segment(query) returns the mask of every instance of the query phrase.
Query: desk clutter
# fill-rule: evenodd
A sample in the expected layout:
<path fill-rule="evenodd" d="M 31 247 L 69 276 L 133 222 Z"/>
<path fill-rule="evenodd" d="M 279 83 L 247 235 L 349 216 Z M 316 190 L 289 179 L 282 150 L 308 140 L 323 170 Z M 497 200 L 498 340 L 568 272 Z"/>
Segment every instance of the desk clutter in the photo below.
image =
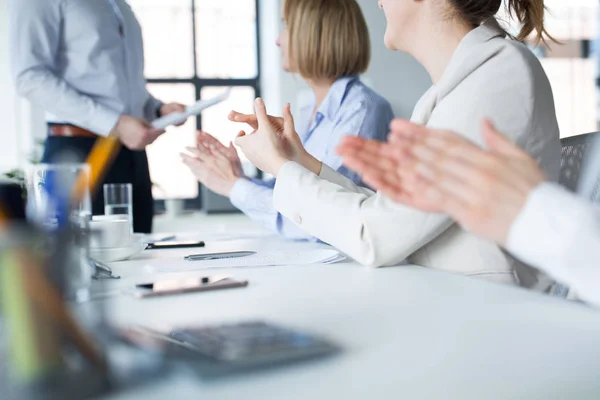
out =
<path fill-rule="evenodd" d="M 328 339 L 308 333 L 262 321 L 249 321 L 237 323 L 174 329 L 167 332 L 161 332 L 138 326 L 131 327 L 123 333 L 132 343 L 141 347 L 177 357 L 192 359 L 202 362 L 201 372 L 207 377 L 211 377 L 280 364 L 291 363 L 335 354 L 341 349 Z"/>
<path fill-rule="evenodd" d="M 27 221 L 23 193 L 18 185 L 3 186 L 0 191 L 0 307 L 0 363 L 2 395 L 9 399 L 47 398 L 54 399 L 91 398 L 116 393 L 131 386 L 155 381 L 158 374 L 164 376 L 171 367 L 185 364 L 204 377 L 220 376 L 332 355 L 341 349 L 331 341 L 316 335 L 274 324 L 258 321 L 174 329 L 161 334 L 142 328 L 127 331 L 106 322 L 103 302 L 90 302 L 92 281 L 104 289 L 121 280 L 106 263 L 133 258 L 147 247 L 147 238 L 132 233 L 131 220 L 126 214 L 92 217 L 87 203 L 89 192 L 78 185 L 81 180 L 88 182 L 90 178 L 89 168 L 78 165 L 58 168 L 45 167 L 36 175 L 37 179 L 29 194 L 35 197 L 33 217 Z M 245 267 L 330 263 L 346 259 L 339 252 L 329 249 L 301 251 L 246 252 L 235 257 L 228 253 L 199 256 L 200 261 L 180 261 L 189 267 L 182 271 L 208 268 Z M 247 286 L 248 281 L 237 281 L 228 277 L 206 277 L 201 279 L 163 280 L 131 288 L 141 298 Z M 83 318 L 73 311 L 79 303 L 87 303 L 91 318 Z M 129 353 L 126 374 L 118 358 L 113 355 L 116 350 Z M 166 264 L 156 272 L 172 272 Z M 174 248 L 187 248 L 188 244 L 179 242 Z M 188 251 L 198 253 L 202 245 Z M 150 346 L 148 337 L 156 341 Z M 156 347 L 157 339 L 164 343 Z"/>
<path fill-rule="evenodd" d="M 185 264 L 170 265 L 150 266 L 149 269 L 153 272 L 181 272 L 198 270 L 202 269 L 221 268 L 262 267 L 300 265 L 321 264 L 329 264 L 345 260 L 346 256 L 335 250 L 331 249 L 316 249 L 318 250 L 295 251 L 279 251 L 249 252 L 249 254 L 243 256 L 227 257 L 209 257 L 205 259 L 197 256 L 198 260 L 191 259 L 187 255 Z"/>

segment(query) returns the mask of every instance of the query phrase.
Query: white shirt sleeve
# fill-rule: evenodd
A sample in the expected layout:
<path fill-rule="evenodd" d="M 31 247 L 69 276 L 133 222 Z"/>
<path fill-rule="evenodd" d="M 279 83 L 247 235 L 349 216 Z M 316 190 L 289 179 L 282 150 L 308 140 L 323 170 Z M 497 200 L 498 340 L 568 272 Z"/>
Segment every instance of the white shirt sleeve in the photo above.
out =
<path fill-rule="evenodd" d="M 63 23 L 61 13 L 62 1 L 54 0 L 12 0 L 8 2 L 9 9 L 9 28 L 12 68 L 17 91 L 20 95 L 49 112 L 74 123 L 97 134 L 108 135 L 117 123 L 120 113 L 101 104 L 75 89 L 55 73 L 57 55 L 60 50 L 61 27 Z"/>
<path fill-rule="evenodd" d="M 583 199 L 555 184 L 545 183 L 533 190 L 528 199 L 525 206 L 511 227 L 508 238 L 507 250 L 523 261 L 550 274 L 558 280 L 571 287 L 581 298 L 600 307 L 600 209 Z"/>
<path fill-rule="evenodd" d="M 451 226 L 453 222 L 448 216 L 423 212 L 397 203 L 379 193 L 375 193 L 367 189 L 360 189 L 349 180 L 324 165 L 320 177 L 295 162 L 287 162 L 280 169 L 274 190 L 273 201 L 275 208 L 283 215 L 310 234 L 342 251 L 363 265 L 375 267 L 394 265 L 402 262 L 434 239 Z"/>
<path fill-rule="evenodd" d="M 256 179 L 238 179 L 231 191 L 230 200 L 233 205 L 254 221 L 273 232 L 282 235 L 288 239 L 317 241 L 315 238 L 291 222 L 277 211 L 273 203 L 273 189 L 275 185 L 275 179 L 263 181 Z"/>

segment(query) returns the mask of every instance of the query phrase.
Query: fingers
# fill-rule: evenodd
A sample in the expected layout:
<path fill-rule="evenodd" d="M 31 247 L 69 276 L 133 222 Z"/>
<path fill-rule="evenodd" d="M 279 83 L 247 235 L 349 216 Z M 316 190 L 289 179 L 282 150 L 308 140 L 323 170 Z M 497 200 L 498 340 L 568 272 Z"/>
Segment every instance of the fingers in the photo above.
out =
<path fill-rule="evenodd" d="M 256 122 L 257 120 L 256 115 L 250 114 L 244 114 L 233 110 L 228 114 L 228 119 L 233 122 L 238 122 L 245 123 Z"/>
<path fill-rule="evenodd" d="M 291 112 L 291 107 L 290 103 L 288 103 L 284 106 L 283 113 L 283 117 L 284 133 L 288 133 L 295 132 L 295 127 L 294 120 L 293 116 Z"/>
<path fill-rule="evenodd" d="M 192 164 L 201 163 L 201 161 L 200 160 L 185 153 L 180 153 L 180 156 L 182 160 L 183 161 L 187 164 L 188 163 Z"/>
<path fill-rule="evenodd" d="M 258 128 L 258 121 L 256 115 L 250 114 L 243 114 L 236 111 L 231 111 L 229 115 L 228 114 L 228 119 L 233 122 L 244 123 L 250 126 L 253 130 L 257 130 Z"/>
<path fill-rule="evenodd" d="M 169 104 L 164 104 L 161 111 L 165 115 L 177 112 L 183 112 L 186 110 L 186 106 L 182 104 L 178 103 L 167 103 Z"/>
<path fill-rule="evenodd" d="M 340 145 L 336 146 L 336 152 L 341 155 L 345 155 L 354 152 L 362 151 L 371 152 L 379 152 L 379 150 L 383 145 L 383 143 L 378 141 L 366 139 L 361 137 L 346 136 L 342 138 Z"/>
<path fill-rule="evenodd" d="M 419 154 L 415 154 L 416 159 L 412 166 L 398 169 L 398 173 L 404 183 L 406 189 L 410 191 L 421 191 L 425 185 L 429 190 L 436 190 L 443 194 L 443 196 L 453 197 L 457 200 L 470 205 L 478 196 L 478 192 L 485 184 L 485 178 L 477 168 L 466 164 L 459 160 L 453 159 L 447 159 L 441 162 L 422 158 Z"/>
<path fill-rule="evenodd" d="M 407 139 L 411 139 L 427 133 L 428 128 L 411 122 L 407 120 L 396 118 L 391 122 L 390 127 L 391 132 L 389 136 L 390 141 L 395 140 L 397 136 L 403 137 Z"/>
<path fill-rule="evenodd" d="M 440 164 L 444 159 L 450 159 L 459 160 L 470 165 L 476 165 L 483 168 L 493 168 L 496 164 L 495 158 L 476 144 L 453 132 L 444 130 L 437 130 L 425 128 L 419 128 L 420 133 L 409 141 L 399 138 L 398 141 L 404 140 L 411 153 L 419 151 L 422 159 L 430 161 L 436 158 Z M 430 157 L 424 158 L 428 155 Z"/>
<path fill-rule="evenodd" d="M 487 119 L 483 121 L 482 126 L 484 141 L 491 151 L 492 151 L 505 156 L 524 158 L 530 157 L 521 148 L 512 142 L 498 131 L 490 120 Z"/>
<path fill-rule="evenodd" d="M 198 130 L 196 135 L 198 140 L 200 140 L 207 143 L 211 143 L 217 145 L 223 145 L 220 141 L 210 134 L 204 131 L 200 130 Z"/>
<path fill-rule="evenodd" d="M 217 150 L 222 151 L 226 150 L 226 147 L 217 139 L 211 135 L 203 131 L 198 131 L 196 137 L 197 143 L 202 145 L 207 148 L 213 151 Z"/>
<path fill-rule="evenodd" d="M 258 122 L 259 127 L 261 126 L 265 126 L 270 125 L 270 124 L 267 112 L 266 107 L 262 98 L 256 98 L 255 103 L 255 111 Z"/>
<path fill-rule="evenodd" d="M 343 158 L 344 164 L 353 170 L 358 172 L 361 174 L 372 174 L 379 173 L 384 174 L 391 173 L 395 173 L 400 164 L 397 161 L 388 157 L 384 157 L 379 154 L 379 152 L 373 152 L 359 151 L 361 152 L 348 153 Z"/>
<path fill-rule="evenodd" d="M 397 177 L 386 176 L 385 174 L 366 174 L 362 176 L 362 180 L 368 185 L 374 189 L 380 191 L 387 196 L 395 200 L 398 199 L 402 199 L 406 202 L 405 196 L 406 194 L 402 186 Z"/>
<path fill-rule="evenodd" d="M 228 147 L 225 148 L 224 154 L 226 154 L 231 161 L 240 162 L 238 153 L 236 148 L 234 147 L 233 142 L 230 142 Z"/>
<path fill-rule="evenodd" d="M 199 148 L 191 147 L 187 147 L 184 149 L 190 153 L 197 159 L 203 162 L 204 162 L 213 157 L 214 157 L 213 153 L 209 152 L 211 151 L 206 151 Z"/>

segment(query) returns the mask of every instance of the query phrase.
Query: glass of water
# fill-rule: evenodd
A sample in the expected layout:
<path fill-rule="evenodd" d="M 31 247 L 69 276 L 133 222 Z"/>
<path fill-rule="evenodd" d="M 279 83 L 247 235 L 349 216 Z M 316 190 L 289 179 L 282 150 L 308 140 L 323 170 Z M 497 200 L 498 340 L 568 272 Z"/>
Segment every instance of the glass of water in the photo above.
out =
<path fill-rule="evenodd" d="M 105 215 L 126 215 L 130 221 L 131 229 L 133 229 L 133 207 L 132 184 L 129 183 L 125 184 L 105 184 L 103 188 L 104 192 L 104 207 Z"/>
<path fill-rule="evenodd" d="M 78 225 L 91 219 L 91 200 L 89 191 L 90 167 L 85 164 L 75 164 L 66 163 L 62 164 L 40 164 L 32 166 L 28 169 L 26 182 L 27 192 L 27 210 L 28 218 L 33 222 L 49 227 L 56 225 L 62 225 L 68 220 Z M 74 190 L 79 184 L 83 184 L 85 188 L 80 203 L 72 204 L 71 196 Z"/>

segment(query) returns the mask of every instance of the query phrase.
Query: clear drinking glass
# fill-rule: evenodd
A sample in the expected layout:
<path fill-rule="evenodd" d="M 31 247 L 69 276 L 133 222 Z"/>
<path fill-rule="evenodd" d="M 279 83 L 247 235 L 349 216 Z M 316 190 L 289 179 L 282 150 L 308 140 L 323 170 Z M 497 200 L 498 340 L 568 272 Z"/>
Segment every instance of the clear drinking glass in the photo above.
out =
<path fill-rule="evenodd" d="M 128 184 L 105 184 L 103 189 L 104 191 L 104 204 L 105 215 L 126 215 L 130 222 L 132 230 L 133 228 L 133 205 L 132 184 L 126 183 Z"/>
<path fill-rule="evenodd" d="M 83 221 L 89 221 L 91 217 L 91 199 L 89 191 L 90 167 L 86 164 L 72 163 L 74 164 L 40 164 L 31 166 L 28 171 L 26 180 L 27 198 L 27 208 L 28 218 L 39 225 L 52 225 L 57 223 L 65 209 L 69 210 L 68 220 L 78 225 Z M 83 182 L 83 195 L 81 199 L 76 205 L 72 204 L 72 195 L 75 185 Z"/>

